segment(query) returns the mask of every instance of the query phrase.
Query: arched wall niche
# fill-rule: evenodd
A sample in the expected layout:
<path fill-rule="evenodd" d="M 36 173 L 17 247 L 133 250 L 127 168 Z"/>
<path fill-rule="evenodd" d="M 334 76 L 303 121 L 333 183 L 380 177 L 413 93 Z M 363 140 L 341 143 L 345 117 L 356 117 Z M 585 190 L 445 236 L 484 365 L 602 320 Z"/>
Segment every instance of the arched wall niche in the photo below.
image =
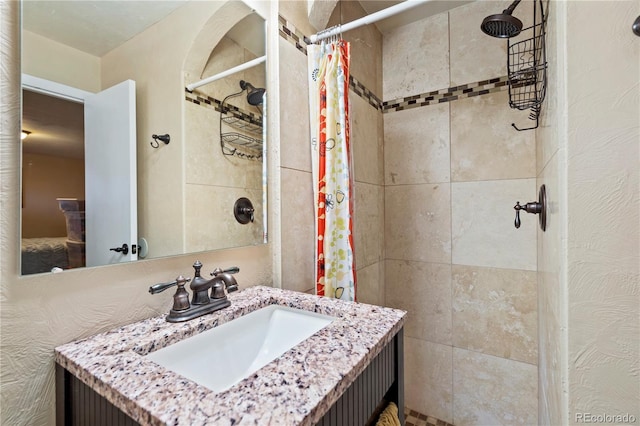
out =
<path fill-rule="evenodd" d="M 183 69 L 185 73 L 198 78 L 203 78 L 208 77 L 203 74 L 211 54 L 213 50 L 227 33 L 234 26 L 241 20 L 254 12 L 249 6 L 240 1 L 229 1 L 214 13 L 203 27 L 195 39 L 185 58 Z"/>

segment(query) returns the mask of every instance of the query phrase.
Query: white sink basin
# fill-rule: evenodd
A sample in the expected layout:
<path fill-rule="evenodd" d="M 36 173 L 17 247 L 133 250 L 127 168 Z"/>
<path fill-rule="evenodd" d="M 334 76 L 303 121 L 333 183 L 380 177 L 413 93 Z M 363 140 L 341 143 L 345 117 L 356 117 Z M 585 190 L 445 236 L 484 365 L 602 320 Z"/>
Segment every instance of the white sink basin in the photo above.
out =
<path fill-rule="evenodd" d="M 275 359 L 332 322 L 336 318 L 303 310 L 276 305 L 270 305 L 226 323 L 149 354 L 145 357 L 189 379 L 217 392 L 224 391 Z"/>

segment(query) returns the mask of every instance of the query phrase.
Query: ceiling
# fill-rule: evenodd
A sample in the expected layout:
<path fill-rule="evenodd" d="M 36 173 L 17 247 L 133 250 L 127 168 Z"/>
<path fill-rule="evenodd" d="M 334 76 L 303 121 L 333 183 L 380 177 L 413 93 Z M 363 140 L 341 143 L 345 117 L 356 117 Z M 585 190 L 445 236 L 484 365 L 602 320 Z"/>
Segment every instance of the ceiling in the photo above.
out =
<path fill-rule="evenodd" d="M 31 0 L 23 2 L 23 28 L 27 30 L 98 57 L 100 57 L 162 19 L 186 3 L 186 0 L 140 1 L 104 0 L 99 1 L 69 0 L 60 1 L 56 0 Z"/>
<path fill-rule="evenodd" d="M 82 104 L 30 91 L 23 90 L 23 105 L 22 128 L 32 133 L 22 141 L 25 153 L 59 156 L 73 158 L 84 158 L 84 108 Z"/>

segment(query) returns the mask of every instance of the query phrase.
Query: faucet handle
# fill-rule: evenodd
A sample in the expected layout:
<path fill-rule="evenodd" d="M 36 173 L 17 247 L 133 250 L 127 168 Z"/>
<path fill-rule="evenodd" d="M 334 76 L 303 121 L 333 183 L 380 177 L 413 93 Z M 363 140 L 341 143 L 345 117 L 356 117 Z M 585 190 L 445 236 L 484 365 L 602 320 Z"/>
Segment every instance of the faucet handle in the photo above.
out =
<path fill-rule="evenodd" d="M 209 275 L 214 276 L 216 276 L 222 273 L 233 274 L 237 273 L 240 271 L 239 267 L 235 266 L 222 270 L 221 268 L 217 268 Z"/>
<path fill-rule="evenodd" d="M 223 280 L 225 284 L 225 287 L 228 293 L 238 290 L 238 285 L 236 279 L 231 275 L 239 272 L 240 271 L 239 267 L 235 266 L 223 270 L 220 268 L 216 268 L 210 275 L 216 277 L 220 276 Z"/>
<path fill-rule="evenodd" d="M 156 294 L 162 292 L 167 289 L 176 285 L 183 285 L 187 282 L 190 281 L 190 278 L 185 278 L 181 276 L 174 281 L 167 283 L 159 283 L 149 287 L 149 293 L 154 294 Z"/>

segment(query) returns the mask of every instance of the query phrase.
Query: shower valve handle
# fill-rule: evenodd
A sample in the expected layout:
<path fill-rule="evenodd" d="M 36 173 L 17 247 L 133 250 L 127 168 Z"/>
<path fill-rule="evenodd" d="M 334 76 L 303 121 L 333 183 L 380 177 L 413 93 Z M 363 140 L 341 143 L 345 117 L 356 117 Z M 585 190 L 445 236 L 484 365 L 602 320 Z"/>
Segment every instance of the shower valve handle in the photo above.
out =
<path fill-rule="evenodd" d="M 548 206 L 546 196 L 546 185 L 542 184 L 540 187 L 538 194 L 538 201 L 535 201 L 527 203 L 523 206 L 518 201 L 514 207 L 516 211 L 516 215 L 514 224 L 516 228 L 519 228 L 521 224 L 519 213 L 523 210 L 529 213 L 538 214 L 539 225 L 542 231 L 546 231 L 547 210 Z"/>
<path fill-rule="evenodd" d="M 527 203 L 523 206 L 517 201 L 514 207 L 516 211 L 516 215 L 514 224 L 517 229 L 521 226 L 520 216 L 519 215 L 521 209 L 529 213 L 537 214 L 542 211 L 542 204 L 538 202 L 531 202 Z"/>

